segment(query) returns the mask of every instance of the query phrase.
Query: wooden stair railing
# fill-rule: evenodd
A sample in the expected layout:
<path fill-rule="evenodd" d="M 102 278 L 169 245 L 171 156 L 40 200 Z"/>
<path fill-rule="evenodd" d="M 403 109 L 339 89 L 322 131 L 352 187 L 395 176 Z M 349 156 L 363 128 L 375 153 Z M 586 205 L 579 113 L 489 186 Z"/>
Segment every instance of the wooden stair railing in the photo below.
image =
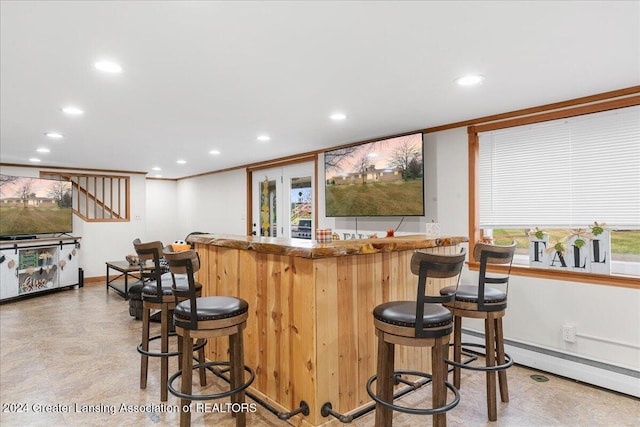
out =
<path fill-rule="evenodd" d="M 112 175 L 82 174 L 64 172 L 64 173 L 41 172 L 41 177 L 69 181 L 73 184 L 73 212 L 85 221 L 90 222 L 118 222 L 130 220 L 130 176 Z"/>

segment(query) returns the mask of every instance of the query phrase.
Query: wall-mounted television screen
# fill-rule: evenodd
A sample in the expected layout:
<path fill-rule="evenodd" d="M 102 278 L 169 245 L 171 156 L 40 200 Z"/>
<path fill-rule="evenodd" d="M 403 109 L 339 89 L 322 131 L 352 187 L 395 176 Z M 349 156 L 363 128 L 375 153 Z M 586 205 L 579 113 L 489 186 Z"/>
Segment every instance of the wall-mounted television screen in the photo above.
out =
<path fill-rule="evenodd" d="M 72 196 L 72 182 L 28 177 L 23 177 L 0 174 L 0 235 L 3 239 L 44 234 L 71 233 L 73 229 Z"/>
<path fill-rule="evenodd" d="M 392 138 L 332 150 L 324 152 L 325 194 L 326 217 L 424 216 L 424 170 L 422 133 L 408 135 Z"/>

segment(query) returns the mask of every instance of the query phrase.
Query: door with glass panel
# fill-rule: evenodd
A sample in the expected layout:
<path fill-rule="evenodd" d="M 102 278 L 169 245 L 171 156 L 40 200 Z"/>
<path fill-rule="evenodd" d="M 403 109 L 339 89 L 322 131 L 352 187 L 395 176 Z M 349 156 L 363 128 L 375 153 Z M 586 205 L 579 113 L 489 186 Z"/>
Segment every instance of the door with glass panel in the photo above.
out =
<path fill-rule="evenodd" d="M 314 207 L 313 202 L 314 162 L 307 162 L 283 167 L 253 171 L 252 176 L 253 195 L 252 206 L 252 234 L 261 236 L 309 239 L 313 239 L 313 217 Z"/>

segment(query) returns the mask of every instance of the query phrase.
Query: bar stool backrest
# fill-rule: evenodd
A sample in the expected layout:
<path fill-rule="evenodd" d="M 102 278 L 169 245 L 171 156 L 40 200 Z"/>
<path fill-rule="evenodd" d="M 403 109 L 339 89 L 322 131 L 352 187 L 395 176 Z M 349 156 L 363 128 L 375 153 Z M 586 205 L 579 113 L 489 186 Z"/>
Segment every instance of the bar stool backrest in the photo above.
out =
<path fill-rule="evenodd" d="M 150 278 L 156 282 L 156 294 L 158 298 L 162 298 L 163 293 L 162 290 L 162 282 L 161 278 L 162 274 L 162 269 L 160 264 L 160 260 L 162 256 L 163 246 L 160 241 L 155 241 L 144 243 L 143 244 L 139 238 L 137 238 L 132 242 L 139 259 L 140 271 L 141 278 Z M 145 272 L 144 267 L 145 263 L 150 260 L 154 262 L 154 268 L 152 272 Z"/>
<path fill-rule="evenodd" d="M 478 309 L 482 311 L 491 311 L 498 309 L 486 304 L 485 303 L 485 284 L 493 284 L 504 285 L 504 293 L 508 294 L 508 285 L 511 267 L 516 248 L 517 242 L 513 241 L 510 245 L 494 245 L 478 242 L 474 247 L 473 256 L 475 261 L 480 263 L 480 267 L 478 283 Z M 488 275 L 487 266 L 492 264 L 499 265 L 508 265 L 507 275 Z"/>
<path fill-rule="evenodd" d="M 191 313 L 190 322 L 193 329 L 197 329 L 197 319 L 196 284 L 194 275 L 200 268 L 200 262 L 198 253 L 193 249 L 185 251 L 176 252 L 172 252 L 170 247 L 166 247 L 163 252 L 165 258 L 168 262 L 170 271 L 172 278 L 172 290 L 178 304 L 178 300 L 189 300 Z M 186 274 L 188 282 L 188 288 L 177 288 L 175 274 Z"/>
<path fill-rule="evenodd" d="M 430 303 L 444 303 L 453 301 L 455 298 L 455 293 L 444 295 L 428 295 L 426 290 L 427 278 L 437 278 L 441 279 L 452 278 L 456 277 L 456 289 L 458 285 L 461 271 L 465 261 L 466 252 L 463 247 L 460 253 L 455 255 L 446 255 L 434 254 L 421 251 L 416 251 L 412 256 L 410 267 L 413 274 L 418 275 L 418 287 L 416 301 L 416 310 L 415 337 L 424 337 L 429 335 L 428 331 L 424 330 L 423 318 L 424 314 L 425 304 Z"/>

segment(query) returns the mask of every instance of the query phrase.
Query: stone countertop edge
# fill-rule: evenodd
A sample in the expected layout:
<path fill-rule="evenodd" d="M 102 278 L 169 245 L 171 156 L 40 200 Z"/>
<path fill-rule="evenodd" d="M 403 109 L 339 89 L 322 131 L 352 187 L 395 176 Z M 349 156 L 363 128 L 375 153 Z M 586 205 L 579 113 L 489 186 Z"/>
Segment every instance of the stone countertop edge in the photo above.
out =
<path fill-rule="evenodd" d="M 207 234 L 192 235 L 187 239 L 187 243 L 194 243 L 246 250 L 251 250 L 261 253 L 317 259 L 322 258 L 410 250 L 444 246 L 453 246 L 463 243 L 468 242 L 468 238 L 463 236 L 430 236 L 416 235 L 350 240 L 338 240 L 326 243 L 318 243 L 313 240 L 289 239 L 282 238 Z"/>

